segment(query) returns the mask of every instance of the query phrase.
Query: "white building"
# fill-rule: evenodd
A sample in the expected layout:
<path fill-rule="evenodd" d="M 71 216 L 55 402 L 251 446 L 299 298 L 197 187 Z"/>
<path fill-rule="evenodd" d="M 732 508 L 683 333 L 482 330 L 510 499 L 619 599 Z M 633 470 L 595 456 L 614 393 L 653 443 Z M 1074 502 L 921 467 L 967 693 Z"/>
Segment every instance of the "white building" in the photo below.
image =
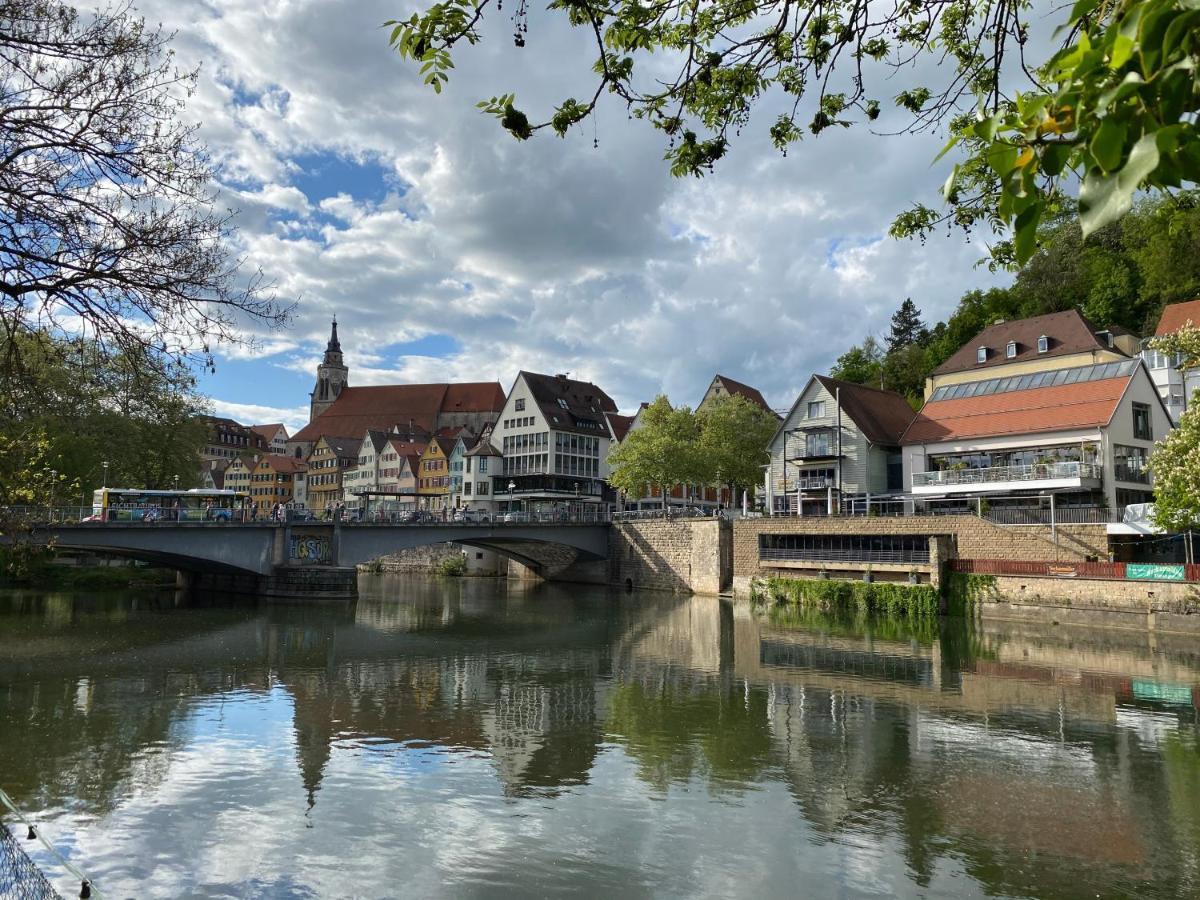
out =
<path fill-rule="evenodd" d="M 1151 476 L 1145 465 L 1156 441 L 1171 427 L 1169 415 L 1144 364 L 1136 358 L 1011 376 L 1001 374 L 937 388 L 903 436 L 904 474 L 915 498 L 943 502 L 966 501 L 966 505 L 986 499 L 989 507 L 1042 508 L 1047 506 L 1121 509 L 1128 504 L 1152 501 Z"/>
<path fill-rule="evenodd" d="M 876 389 L 815 374 L 795 401 L 769 445 L 770 462 L 765 479 L 767 506 L 773 513 L 810 516 L 837 513 L 844 505 L 885 499 L 900 495 L 905 489 L 900 452 L 900 437 L 915 415 L 905 398 L 894 392 Z"/>
<path fill-rule="evenodd" d="M 618 412 L 615 402 L 596 385 L 559 375 L 552 376 L 521 371 L 512 385 L 490 441 L 503 455 L 502 472 L 493 474 L 494 499 L 500 512 L 515 510 L 538 515 L 555 516 L 573 508 L 594 507 L 609 503 L 607 457 L 612 435 L 605 415 Z"/>
<path fill-rule="evenodd" d="M 1144 346 L 1142 353 L 1142 358 L 1174 424 L 1178 424 L 1179 418 L 1200 385 L 1200 369 L 1183 370 L 1181 354 L 1168 355 Z M 1200 299 L 1166 306 L 1160 317 L 1154 336 L 1159 337 L 1174 333 L 1188 325 L 1200 326 Z"/>

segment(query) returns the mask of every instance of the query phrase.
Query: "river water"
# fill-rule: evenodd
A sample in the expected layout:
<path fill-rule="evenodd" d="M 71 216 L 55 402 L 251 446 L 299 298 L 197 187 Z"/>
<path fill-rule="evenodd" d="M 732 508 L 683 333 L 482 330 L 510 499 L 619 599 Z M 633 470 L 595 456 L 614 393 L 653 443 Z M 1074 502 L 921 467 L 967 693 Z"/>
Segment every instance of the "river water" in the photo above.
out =
<path fill-rule="evenodd" d="M 752 609 L 703 599 L 548 585 L 525 588 L 490 581 L 375 576 L 363 579 L 361 600 L 346 606 L 262 606 L 232 601 L 186 602 L 175 595 L 0 594 L 0 785 L 109 897 L 469 897 L 574 895 L 588 897 L 1200 897 L 1200 645 L 1161 633 L 948 622 L 923 626 Z M 66 897 L 79 889 L 44 853 L 30 849 Z"/>

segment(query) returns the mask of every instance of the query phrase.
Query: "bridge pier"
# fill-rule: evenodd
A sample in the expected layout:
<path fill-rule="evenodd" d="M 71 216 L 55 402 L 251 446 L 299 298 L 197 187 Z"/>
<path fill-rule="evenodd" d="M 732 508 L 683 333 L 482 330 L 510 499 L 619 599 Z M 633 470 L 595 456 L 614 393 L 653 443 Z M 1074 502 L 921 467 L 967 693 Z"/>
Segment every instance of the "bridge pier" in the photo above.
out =
<path fill-rule="evenodd" d="M 187 589 L 202 592 L 237 594 L 275 600 L 305 601 L 350 600 L 357 598 L 357 570 L 352 567 L 297 567 L 279 566 L 269 575 L 217 572 L 185 573 L 182 586 Z"/>

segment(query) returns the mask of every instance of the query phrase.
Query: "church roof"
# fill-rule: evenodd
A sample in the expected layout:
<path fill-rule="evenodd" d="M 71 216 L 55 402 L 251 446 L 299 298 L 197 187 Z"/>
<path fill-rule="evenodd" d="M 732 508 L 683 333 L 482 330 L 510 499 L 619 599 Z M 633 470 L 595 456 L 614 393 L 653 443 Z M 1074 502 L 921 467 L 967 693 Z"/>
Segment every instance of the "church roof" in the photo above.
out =
<path fill-rule="evenodd" d="M 504 402 L 503 388 L 496 382 L 413 384 L 377 386 L 345 387 L 334 401 L 311 422 L 293 436 L 291 441 L 314 441 L 323 435 L 352 436 L 361 438 L 368 429 L 388 431 L 398 426 L 403 432 L 411 424 L 413 428 L 429 435 L 437 431 L 439 413 L 499 412 Z"/>

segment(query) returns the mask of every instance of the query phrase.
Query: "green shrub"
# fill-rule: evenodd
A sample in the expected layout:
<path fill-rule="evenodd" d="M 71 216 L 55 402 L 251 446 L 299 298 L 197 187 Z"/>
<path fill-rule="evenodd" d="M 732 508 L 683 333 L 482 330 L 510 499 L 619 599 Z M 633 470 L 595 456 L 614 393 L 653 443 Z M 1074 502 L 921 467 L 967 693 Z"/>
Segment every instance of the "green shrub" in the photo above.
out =
<path fill-rule="evenodd" d="M 989 575 L 969 574 L 957 572 L 947 572 L 943 584 L 943 588 L 947 602 L 947 614 L 954 616 L 969 616 L 982 601 L 990 597 L 996 590 L 996 576 Z"/>
<path fill-rule="evenodd" d="M 766 579 L 764 594 L 767 599 L 826 610 L 851 610 L 863 613 L 879 613 L 891 616 L 906 616 L 911 618 L 936 617 L 939 612 L 939 593 L 932 585 L 917 585 L 896 583 L 782 578 L 772 576 Z"/>
<path fill-rule="evenodd" d="M 439 567 L 440 574 L 455 577 L 460 577 L 466 574 L 466 558 L 461 553 L 447 558 L 442 561 Z"/>

